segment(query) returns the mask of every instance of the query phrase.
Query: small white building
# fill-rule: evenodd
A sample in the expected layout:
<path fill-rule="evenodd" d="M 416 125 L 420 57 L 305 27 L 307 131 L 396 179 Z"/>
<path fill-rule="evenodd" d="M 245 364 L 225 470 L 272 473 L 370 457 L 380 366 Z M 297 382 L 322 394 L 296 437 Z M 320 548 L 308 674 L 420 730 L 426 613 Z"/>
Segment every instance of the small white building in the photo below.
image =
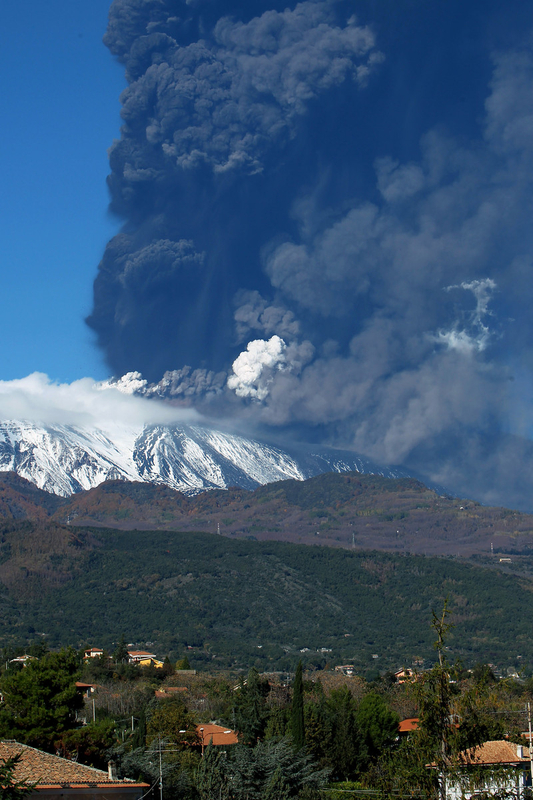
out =
<path fill-rule="evenodd" d="M 505 740 L 487 741 L 478 747 L 471 748 L 460 755 L 463 765 L 458 774 L 446 778 L 446 800 L 467 800 L 480 795 L 510 797 L 514 800 L 523 800 L 526 788 L 531 787 L 531 767 L 529 749 Z"/>

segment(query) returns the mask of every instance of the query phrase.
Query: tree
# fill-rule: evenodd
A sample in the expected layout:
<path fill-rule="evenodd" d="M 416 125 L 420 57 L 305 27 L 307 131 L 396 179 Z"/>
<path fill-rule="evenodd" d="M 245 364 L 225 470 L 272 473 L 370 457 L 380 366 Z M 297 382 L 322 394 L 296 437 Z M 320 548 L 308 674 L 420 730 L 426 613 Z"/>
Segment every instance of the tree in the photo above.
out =
<path fill-rule="evenodd" d="M 59 748 L 64 756 L 72 758 L 80 763 L 100 769 L 106 770 L 109 759 L 107 752 L 115 743 L 115 722 L 108 719 L 95 722 L 65 732 L 59 741 L 55 743 L 57 749 Z"/>
<path fill-rule="evenodd" d="M 113 654 L 113 658 L 116 664 L 127 664 L 129 661 L 129 653 L 125 641 L 124 635 L 122 635 L 116 649 Z"/>
<path fill-rule="evenodd" d="M 303 674 L 302 661 L 298 663 L 293 686 L 293 693 L 291 709 L 291 728 L 292 738 L 296 749 L 301 749 L 305 743 L 304 713 L 303 690 Z"/>
<path fill-rule="evenodd" d="M 355 702 L 348 688 L 345 686 L 332 691 L 326 702 L 329 719 L 327 744 L 326 749 L 326 764 L 332 769 L 334 779 L 341 780 L 351 780 L 358 776 L 366 757 L 366 750 L 356 720 L 356 709 Z"/>
<path fill-rule="evenodd" d="M 357 711 L 356 718 L 366 748 L 370 759 L 376 759 L 383 750 L 391 746 L 398 736 L 399 716 L 388 708 L 384 700 L 379 694 L 373 692 L 366 695 L 362 700 Z"/>
<path fill-rule="evenodd" d="M 0 707 L 0 736 L 10 738 L 50 750 L 54 741 L 61 733 L 75 724 L 75 711 L 83 706 L 83 699 L 75 684 L 79 665 L 75 651 L 70 647 L 57 653 L 50 653 L 38 660 L 32 661 L 23 669 L 17 673 L 6 672 L 3 676 L 0 685 L 5 701 Z"/>
<path fill-rule="evenodd" d="M 160 739 L 172 742 L 180 749 L 184 748 L 186 743 L 189 745 L 198 743 L 195 721 L 180 697 L 172 697 L 171 698 L 155 701 L 149 704 L 146 715 L 147 719 L 146 726 L 146 742 L 148 746 L 155 740 Z"/>
<path fill-rule="evenodd" d="M 0 800 L 23 800 L 29 795 L 33 793 L 35 784 L 15 779 L 15 772 L 21 757 L 20 753 L 14 756 L 5 760 L 0 760 Z"/>
<path fill-rule="evenodd" d="M 419 713 L 418 727 L 398 751 L 396 759 L 391 763 L 396 777 L 406 790 L 412 791 L 415 786 L 420 794 L 429 798 L 439 798 L 445 800 L 447 777 L 461 775 L 461 747 L 470 745 L 468 739 L 459 737 L 454 712 L 454 684 L 452 680 L 453 669 L 446 659 L 445 650 L 446 637 L 451 625 L 447 620 L 449 613 L 446 601 L 440 616 L 433 612 L 431 625 L 437 636 L 435 646 L 438 656 L 438 661 L 431 670 L 422 674 L 413 685 L 418 703 Z"/>
<path fill-rule="evenodd" d="M 245 744 L 254 745 L 264 734 L 268 713 L 266 705 L 266 697 L 269 692 L 269 685 L 267 680 L 261 680 L 256 669 L 252 668 L 248 674 L 246 682 L 242 681 L 235 697 L 234 714 L 236 728 Z"/>
<path fill-rule="evenodd" d="M 271 740 L 260 742 L 254 747 L 237 745 L 229 751 L 225 757 L 213 747 L 208 747 L 197 772 L 196 785 L 202 800 L 229 800 L 285 800 L 296 797 L 306 787 L 318 789 L 324 785 L 328 777 L 328 770 L 318 770 L 304 750 L 295 751 L 290 738 L 277 741 Z"/>

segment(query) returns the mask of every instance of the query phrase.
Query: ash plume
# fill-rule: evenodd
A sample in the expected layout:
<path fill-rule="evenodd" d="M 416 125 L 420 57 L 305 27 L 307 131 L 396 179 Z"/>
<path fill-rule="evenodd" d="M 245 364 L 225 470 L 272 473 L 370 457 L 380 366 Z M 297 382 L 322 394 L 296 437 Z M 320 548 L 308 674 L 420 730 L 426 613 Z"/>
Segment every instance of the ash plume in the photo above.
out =
<path fill-rule="evenodd" d="M 129 85 L 121 97 L 123 126 L 110 151 L 111 210 L 124 220 L 122 230 L 108 244 L 97 275 L 91 325 L 115 376 L 139 371 L 147 382 L 142 393 L 189 404 L 212 415 L 235 417 L 246 424 L 355 449 L 377 461 L 412 466 L 432 480 L 494 502 L 507 497 L 519 506 L 533 480 L 529 457 L 532 422 L 530 403 L 533 329 L 531 312 L 533 239 L 533 50 L 527 30 L 533 30 L 533 15 L 514 6 L 504 15 L 495 0 L 472 3 L 468 16 L 457 0 L 446 5 L 400 2 L 381 10 L 370 0 L 307 0 L 285 3 L 263 0 L 113 0 L 105 44 L 124 65 Z"/>

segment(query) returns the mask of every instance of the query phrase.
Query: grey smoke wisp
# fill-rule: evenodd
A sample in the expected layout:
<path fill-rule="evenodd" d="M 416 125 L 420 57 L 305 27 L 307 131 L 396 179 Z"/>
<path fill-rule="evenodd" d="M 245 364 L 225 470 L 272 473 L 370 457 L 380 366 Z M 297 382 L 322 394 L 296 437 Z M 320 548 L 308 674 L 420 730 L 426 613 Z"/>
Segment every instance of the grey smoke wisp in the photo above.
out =
<path fill-rule="evenodd" d="M 533 319 L 531 314 L 533 234 L 533 51 L 530 40 L 507 25 L 505 41 L 491 47 L 484 19 L 495 21 L 497 3 L 473 3 L 468 20 L 455 0 L 444 11 L 431 4 L 397 3 L 388 28 L 371 2 L 311 0 L 296 3 L 183 0 L 113 0 L 105 43 L 125 67 L 128 85 L 122 96 L 123 131 L 110 150 L 111 209 L 123 219 L 123 227 L 106 248 L 95 284 L 94 308 L 89 321 L 115 375 L 138 370 L 150 384 L 149 392 L 215 415 L 231 416 L 264 430 L 294 432 L 358 451 L 380 462 L 411 465 L 433 480 L 477 497 L 521 505 L 533 478 L 530 458 Z M 470 42 L 471 52 L 455 47 L 458 28 Z M 425 77 L 432 45 L 435 56 L 430 79 Z M 430 29 L 436 41 L 419 43 Z M 403 13 L 404 41 L 397 31 Z M 470 108 L 457 101 L 460 90 Z"/>

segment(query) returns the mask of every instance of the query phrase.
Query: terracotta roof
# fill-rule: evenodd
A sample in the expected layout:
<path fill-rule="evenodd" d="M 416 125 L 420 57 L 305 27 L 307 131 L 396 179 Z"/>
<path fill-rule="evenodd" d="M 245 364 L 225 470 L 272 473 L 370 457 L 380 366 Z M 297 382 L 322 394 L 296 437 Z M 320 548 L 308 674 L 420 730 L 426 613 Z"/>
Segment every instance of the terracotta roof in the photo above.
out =
<path fill-rule="evenodd" d="M 0 746 L 0 758 L 4 760 L 20 754 L 21 759 L 15 768 L 14 776 L 16 780 L 37 784 L 36 789 L 43 788 L 47 786 L 98 786 L 127 788 L 144 787 L 148 788 L 148 784 L 138 783 L 129 779 L 120 779 L 110 780 L 107 772 L 71 761 L 13 741 L 1 741 Z"/>
<path fill-rule="evenodd" d="M 525 762 L 529 762 L 529 751 L 527 746 L 517 745 L 511 742 L 503 740 L 498 740 L 494 741 L 488 741 L 477 747 L 466 750 L 462 755 L 464 762 L 471 765 L 482 764 L 490 765 L 495 764 L 517 764 Z"/>
<path fill-rule="evenodd" d="M 155 654 L 147 651 L 137 650 L 128 650 L 129 656 L 133 658 L 156 658 Z"/>
<path fill-rule="evenodd" d="M 413 718 L 408 718 L 399 722 L 399 732 L 402 733 L 411 732 L 409 731 L 417 730 L 419 721 L 417 717 Z"/>
<path fill-rule="evenodd" d="M 206 746 L 211 742 L 214 746 L 238 744 L 238 739 L 237 734 L 232 730 L 216 724 L 201 724 L 196 726 L 196 730 L 201 744 Z"/>

